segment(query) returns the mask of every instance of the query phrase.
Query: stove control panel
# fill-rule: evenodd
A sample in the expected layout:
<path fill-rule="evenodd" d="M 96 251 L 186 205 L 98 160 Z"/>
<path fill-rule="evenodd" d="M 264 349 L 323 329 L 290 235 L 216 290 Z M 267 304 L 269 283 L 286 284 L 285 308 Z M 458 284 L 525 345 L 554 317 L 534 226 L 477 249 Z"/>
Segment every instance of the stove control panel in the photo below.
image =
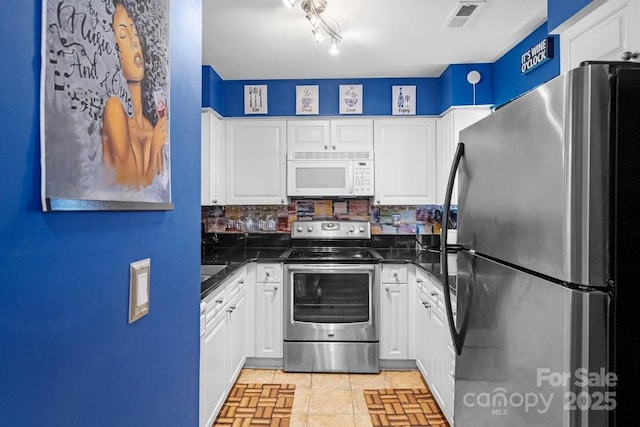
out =
<path fill-rule="evenodd" d="M 296 221 L 292 224 L 291 231 L 291 238 L 336 239 L 371 239 L 371 232 L 370 223 L 367 221 L 315 221 Z"/>

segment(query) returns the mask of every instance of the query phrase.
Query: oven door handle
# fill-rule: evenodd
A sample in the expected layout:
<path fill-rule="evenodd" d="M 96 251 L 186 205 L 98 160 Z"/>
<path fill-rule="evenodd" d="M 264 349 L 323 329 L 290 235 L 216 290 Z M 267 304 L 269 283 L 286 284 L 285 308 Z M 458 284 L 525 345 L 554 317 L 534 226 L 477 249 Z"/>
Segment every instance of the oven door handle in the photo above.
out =
<path fill-rule="evenodd" d="M 329 273 L 333 271 L 341 271 L 339 272 L 349 271 L 362 272 L 363 270 L 370 271 L 375 270 L 375 264 L 300 264 L 292 265 L 290 264 L 285 267 L 290 272 L 303 272 L 316 271 L 320 273 Z"/>

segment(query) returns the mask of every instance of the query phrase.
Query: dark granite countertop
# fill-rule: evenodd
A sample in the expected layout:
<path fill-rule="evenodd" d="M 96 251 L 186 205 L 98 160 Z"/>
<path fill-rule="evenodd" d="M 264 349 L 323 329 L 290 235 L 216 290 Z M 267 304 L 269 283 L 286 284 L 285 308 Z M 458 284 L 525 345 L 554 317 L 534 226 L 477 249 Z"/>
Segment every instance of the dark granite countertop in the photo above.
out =
<path fill-rule="evenodd" d="M 201 282 L 201 299 L 203 299 L 217 289 L 224 281 L 228 277 L 235 273 L 238 269 L 243 267 L 250 262 L 282 262 L 284 259 L 283 255 L 290 249 L 286 248 L 279 248 L 232 248 L 222 252 L 214 258 L 205 258 L 201 260 L 201 265 L 219 265 L 224 266 L 224 268 L 206 280 Z"/>
<path fill-rule="evenodd" d="M 290 242 L 287 235 L 226 235 L 220 234 L 215 236 L 220 240 L 221 245 L 204 253 L 201 261 L 201 265 L 220 265 L 225 267 L 201 283 L 201 298 L 204 298 L 220 286 L 225 279 L 250 262 L 284 262 L 286 255 L 290 249 Z M 428 250 L 415 245 L 415 236 L 391 237 L 375 237 L 371 249 L 377 253 L 379 263 L 413 263 L 442 284 L 442 274 L 440 270 L 440 254 L 435 250 Z M 455 294 L 456 275 L 448 277 Z M 427 244 L 438 244 L 436 240 Z"/>

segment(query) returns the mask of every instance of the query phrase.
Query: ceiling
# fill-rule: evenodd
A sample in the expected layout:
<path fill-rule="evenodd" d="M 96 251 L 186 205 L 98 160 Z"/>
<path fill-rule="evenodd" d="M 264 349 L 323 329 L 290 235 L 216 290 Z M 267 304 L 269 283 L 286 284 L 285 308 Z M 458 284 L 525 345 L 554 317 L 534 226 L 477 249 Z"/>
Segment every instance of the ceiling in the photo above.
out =
<path fill-rule="evenodd" d="M 223 80 L 366 78 L 438 77 L 449 64 L 464 63 L 492 63 L 547 20 L 547 0 L 487 0 L 481 3 L 463 28 L 449 28 L 445 25 L 459 5 L 458 0 L 328 0 L 326 12 L 339 23 L 343 40 L 339 43 L 340 54 L 330 55 L 328 39 L 317 45 L 311 33 L 311 25 L 307 20 L 298 0 L 292 9 L 286 8 L 281 0 L 203 0 L 203 64 L 211 65 Z"/>

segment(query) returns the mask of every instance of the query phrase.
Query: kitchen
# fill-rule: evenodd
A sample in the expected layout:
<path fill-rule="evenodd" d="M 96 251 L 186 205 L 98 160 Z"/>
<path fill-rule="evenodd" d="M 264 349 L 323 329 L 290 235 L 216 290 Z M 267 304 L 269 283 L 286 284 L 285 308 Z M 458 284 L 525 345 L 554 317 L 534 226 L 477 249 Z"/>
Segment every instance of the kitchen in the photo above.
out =
<path fill-rule="evenodd" d="M 173 153 L 175 212 L 42 213 L 39 206 L 38 121 L 38 97 L 41 14 L 40 2 L 23 2 L 7 5 L 2 29 L 4 37 L 13 43 L 4 45 L 11 64 L 0 71 L 7 84 L 2 121 L 7 141 L 12 141 L 2 160 L 3 185 L 3 206 L 0 212 L 2 227 L 1 295 L 0 302 L 2 341 L 10 344 L 2 350 L 0 417 L 5 425 L 198 425 L 199 315 L 200 294 L 197 280 L 201 250 L 198 240 L 201 211 L 198 207 L 200 179 L 201 50 L 200 1 L 172 2 L 172 146 L 181 148 Z M 131 326 L 127 323 L 129 263 L 148 256 L 152 261 L 149 314 Z M 529 89 L 494 74 L 494 80 L 510 87 L 496 88 L 493 101 L 508 100 Z M 611 8 L 607 13 L 618 16 L 620 2 L 595 2 L 569 23 L 590 19 L 594 7 Z M 586 2 L 574 2 L 574 10 L 560 10 L 554 28 L 577 12 Z M 632 38 L 623 38 L 623 48 L 614 52 L 637 51 Z M 563 9 L 559 2 L 550 2 L 549 20 L 553 19 L 553 10 Z M 636 31 L 623 16 L 620 28 Z M 460 80 L 470 90 L 465 68 Z M 417 114 L 437 115 L 437 109 Z M 581 32 L 579 27 L 570 28 L 574 36 Z M 418 103 L 427 99 L 419 94 Z M 595 23 L 584 21 L 588 28 Z"/>
<path fill-rule="evenodd" d="M 283 268 L 276 275 L 278 284 L 272 287 L 274 297 L 278 288 L 283 289 L 277 299 L 285 315 L 281 316 L 278 308 L 277 320 L 270 319 L 279 332 L 284 327 L 284 336 L 277 335 L 277 350 L 264 359 L 258 348 L 252 354 L 249 340 L 245 367 L 268 366 L 285 372 L 344 373 L 378 372 L 404 368 L 420 371 L 443 416 L 451 426 L 455 418 L 460 426 L 470 422 L 486 423 L 481 425 L 528 425 L 540 421 L 534 417 L 523 416 L 513 406 L 508 409 L 494 407 L 497 412 L 484 419 L 481 410 L 463 410 L 472 406 L 469 402 L 459 402 L 465 394 L 454 389 L 465 390 L 457 385 L 456 371 L 465 372 L 469 368 L 457 367 L 456 360 L 473 359 L 473 356 L 459 358 L 463 339 L 450 339 L 449 324 L 453 322 L 455 328 L 455 314 L 452 316 L 444 309 L 453 302 L 452 312 L 456 307 L 455 293 L 446 292 L 436 247 L 421 246 L 422 237 L 434 238 L 434 217 L 421 218 L 415 214 L 422 210 L 441 213 L 458 132 L 491 113 L 481 92 L 483 79 L 491 79 L 491 70 L 481 64 L 449 65 L 443 75 L 454 76 L 451 81 L 436 81 L 439 93 L 448 90 L 469 93 L 469 86 L 473 88 L 473 99 L 460 97 L 462 105 L 454 105 L 434 114 L 433 131 L 419 132 L 417 138 L 409 129 L 429 126 L 418 119 L 387 119 L 376 114 L 396 115 L 395 109 L 387 110 L 385 104 L 395 103 L 398 93 L 394 85 L 416 85 L 419 97 L 429 96 L 429 91 L 423 89 L 428 82 L 395 80 L 376 86 L 375 78 L 334 82 L 330 80 L 308 81 L 304 79 L 288 81 L 253 80 L 249 78 L 228 84 L 224 80 L 214 89 L 218 77 L 216 70 L 205 67 L 211 78 L 205 78 L 205 88 L 208 83 L 213 100 L 204 106 L 216 105 L 216 91 L 224 91 L 225 102 L 221 136 L 204 140 L 209 143 L 209 157 L 203 162 L 203 180 L 209 184 L 210 193 L 203 193 L 203 205 L 221 205 L 211 217 L 207 208 L 203 208 L 203 227 L 218 239 L 230 230 L 238 229 L 232 224 L 240 222 L 240 232 L 265 230 L 256 225 L 271 217 L 283 227 L 278 228 L 279 233 L 291 233 L 288 245 L 292 247 L 306 234 L 321 236 L 320 227 L 326 236 L 327 228 L 349 229 L 350 223 L 342 220 L 363 220 L 371 224 L 372 235 L 365 245 L 386 255 L 379 257 L 380 269 L 373 276 L 380 276 L 381 285 L 374 282 L 369 291 L 373 296 L 371 317 L 379 320 L 381 339 L 372 341 L 372 336 L 365 335 L 363 344 L 356 344 L 354 338 L 339 338 L 329 324 L 329 338 L 320 338 L 320 341 L 306 341 L 301 332 L 287 336 L 287 331 L 309 324 L 316 333 L 309 336 L 317 340 L 322 323 L 295 316 L 296 301 L 311 290 L 319 293 L 323 288 L 309 279 L 296 278 L 307 273 L 298 271 L 287 253 L 271 258 L 265 252 L 263 262 L 275 269 L 283 261 Z M 264 128 L 258 134 L 265 136 L 259 142 L 272 145 L 272 152 L 285 151 L 275 158 L 268 158 L 268 166 L 255 163 L 244 164 L 245 159 L 224 153 L 232 149 L 236 141 L 230 142 L 229 131 L 234 141 L 243 126 Z M 553 46 L 560 46 L 561 39 L 547 38 L 544 32 L 531 35 L 513 49 L 521 64 L 520 71 L 523 75 L 541 66 L 547 56 L 553 57 Z M 282 180 L 271 188 L 274 199 L 238 201 L 234 193 L 251 194 L 249 185 L 243 185 L 242 177 L 236 177 L 233 172 L 224 174 L 224 169 L 260 171 L 257 175 L 265 178 L 272 171 L 282 170 Z M 275 91 L 278 99 L 292 98 L 290 103 L 269 105 L 269 121 L 261 120 L 247 109 L 246 85 L 260 88 L 258 93 L 270 95 Z M 334 265 L 349 269 L 354 278 L 358 267 L 364 275 L 366 265 L 350 266 L 355 260 L 339 256 L 344 251 L 332 246 L 330 254 L 316 250 L 306 261 L 314 275 L 328 276 L 318 262 L 329 262 L 324 259 L 330 257 Z M 334 180 L 345 175 L 342 171 L 350 168 L 342 165 L 339 155 L 360 149 L 362 157 L 356 157 L 354 163 L 365 168 L 364 181 L 373 183 L 372 188 L 354 186 L 350 172 L 337 185 Z M 302 109 L 294 108 L 299 89 L 316 88 L 313 96 L 320 96 L 320 113 L 313 114 L 323 116 L 315 120 Z M 355 89 L 359 98 L 364 93 L 364 116 L 373 115 L 372 119 L 348 117 L 341 98 L 336 100 L 331 93 L 349 94 L 349 101 Z M 542 410 L 547 413 L 542 417 L 548 425 L 580 425 L 586 423 L 587 417 L 564 419 L 557 406 Z M 365 201 L 369 204 L 364 210 L 369 215 L 345 215 L 339 205 Z M 347 142 L 340 140 L 340 130 L 351 129 L 353 137 L 356 128 L 360 136 Z M 267 127 L 279 126 L 280 142 L 268 137 Z M 303 426 L 306 421 L 313 425 L 313 413 L 306 419 L 292 413 L 293 422 Z M 215 262 L 217 256 L 223 263 L 226 256 L 224 246 L 216 248 L 217 254 L 208 260 Z M 255 322 L 255 336 L 263 335 L 264 317 Z M 490 389 L 478 389 L 477 384 L 465 385 L 471 396 Z M 607 414 L 597 412 L 590 417 L 592 423 L 601 424 L 605 418 L 597 418 Z M 453 261 L 450 283 L 455 286 L 455 254 L 448 257 Z M 223 185 L 217 177 L 207 175 L 208 168 L 222 174 Z M 345 292 L 358 281 L 343 279 Z M 367 108 L 368 95 L 376 99 L 376 108 Z M 499 382 L 493 388 L 501 386 L 514 391 L 514 384 Z M 490 213 L 503 221 L 518 222 L 516 219 Z M 546 366 L 561 372 L 561 366 L 548 361 Z M 391 255 L 400 245 L 405 256 Z M 508 362 L 508 356 L 493 355 L 497 364 L 500 359 Z M 420 268 L 426 264 L 436 265 L 436 271 Z M 434 329 L 429 321 L 432 317 L 442 328 Z M 427 318 L 421 316 L 420 304 L 427 309 Z M 466 362 L 472 365 L 482 360 L 482 352 L 476 357 L 479 359 Z M 540 362 L 533 359 L 525 363 L 531 368 Z M 496 187 L 500 180 L 485 185 L 485 188 Z M 543 206 L 546 198 L 537 199 L 537 205 Z M 260 250 L 254 259 L 260 267 Z M 334 326 L 343 324 L 341 320 L 333 318 Z M 451 205 L 457 205 L 456 195 L 452 195 Z M 260 212 L 260 204 L 272 204 Z M 434 365 L 443 371 L 434 375 Z M 238 244 L 251 245 L 249 238 Z M 601 319 L 593 308 L 591 316 Z M 521 217 L 530 207 L 518 211 Z M 546 398 L 549 389 L 540 388 Z M 406 290 L 397 283 L 408 283 Z M 207 117 L 203 120 L 210 125 L 212 119 Z M 320 240 L 312 244 L 319 246 L 324 243 Z M 364 81 L 364 91 L 357 86 Z M 416 183 L 428 184 L 418 189 Z M 417 309 L 413 304 L 419 294 Z M 250 318 L 248 328 L 256 321 Z M 407 268 L 401 269 L 403 263 L 409 263 Z M 524 122 L 521 131 L 527 133 Z M 406 165 L 405 171 L 396 165 Z M 331 101 L 322 103 L 325 96 Z M 264 245 L 273 250 L 273 244 Z M 223 404 L 220 397 L 217 408 Z M 563 154 L 553 153 L 560 159 Z M 366 422 L 355 419 L 356 424 Z M 494 109 L 500 102 L 493 102 Z"/>

